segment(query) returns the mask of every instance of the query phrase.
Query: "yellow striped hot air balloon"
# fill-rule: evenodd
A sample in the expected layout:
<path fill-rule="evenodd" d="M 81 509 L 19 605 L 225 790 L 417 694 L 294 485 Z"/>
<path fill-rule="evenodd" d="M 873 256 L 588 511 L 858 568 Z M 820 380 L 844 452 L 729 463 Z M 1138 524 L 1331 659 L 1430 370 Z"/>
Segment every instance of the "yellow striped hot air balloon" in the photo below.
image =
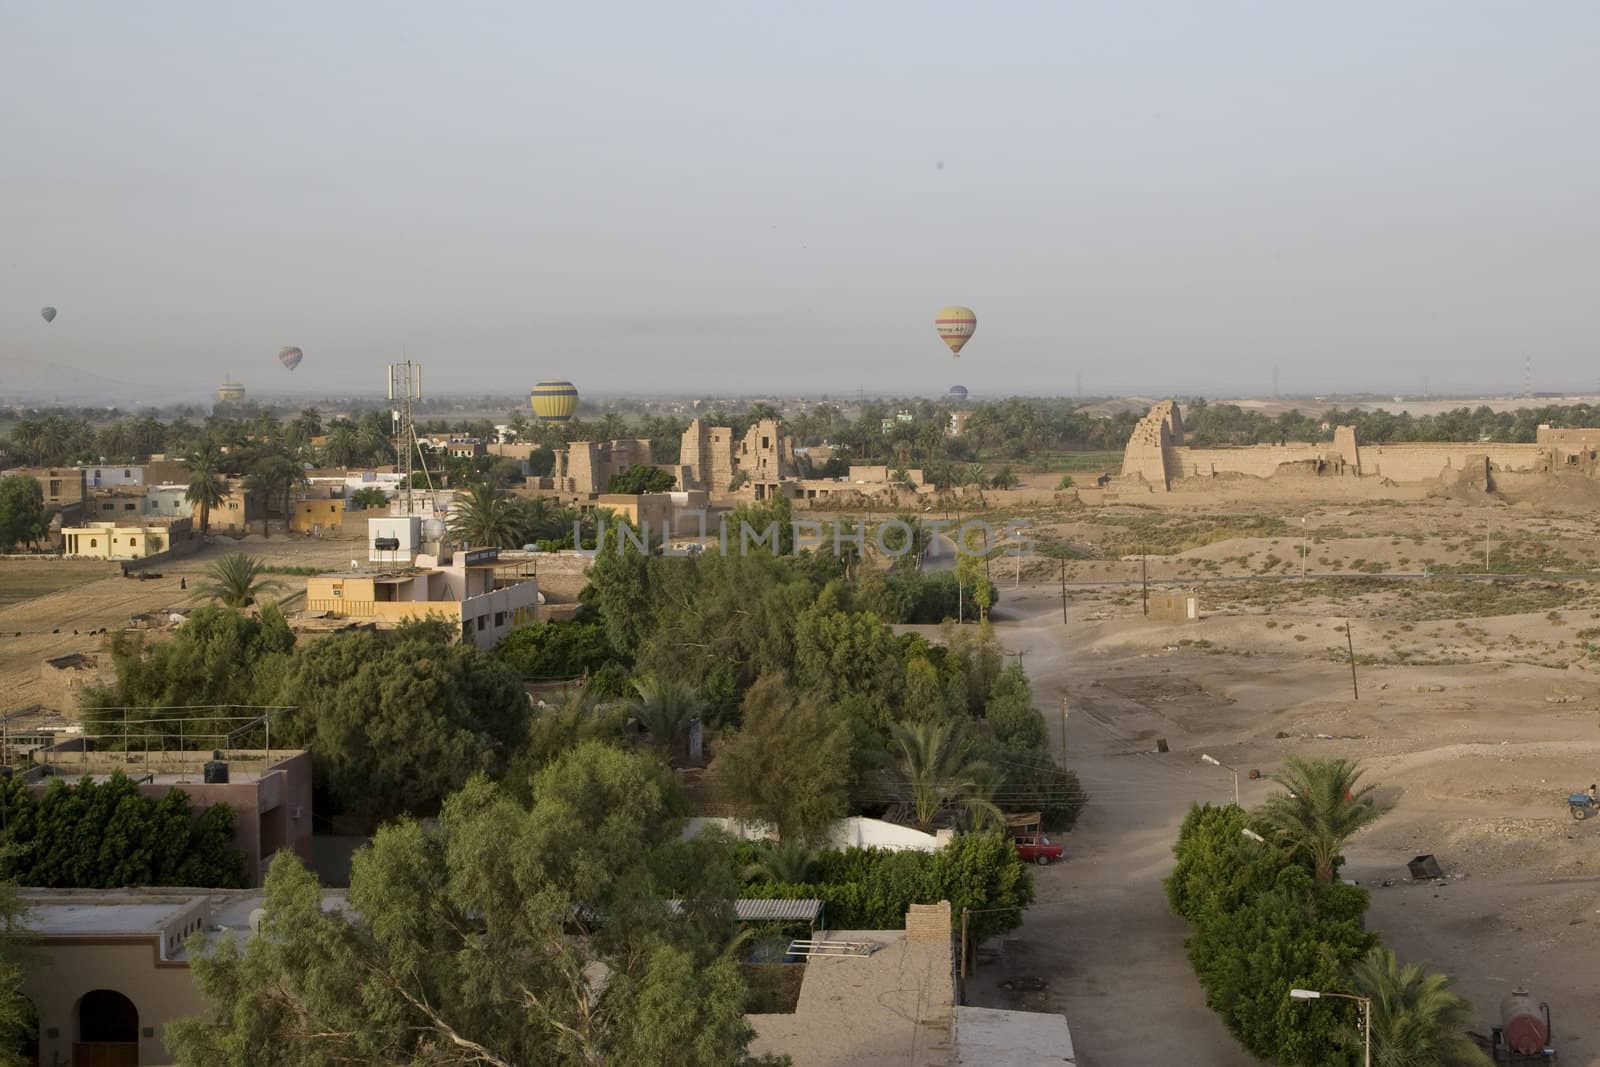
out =
<path fill-rule="evenodd" d="M 937 312 L 935 324 L 938 334 L 951 350 L 954 356 L 958 358 L 963 347 L 975 332 L 977 320 L 974 312 L 969 308 L 961 306 L 948 306 Z"/>
<path fill-rule="evenodd" d="M 576 409 L 579 395 L 573 383 L 563 380 L 547 380 L 537 383 L 530 396 L 532 409 L 541 421 L 561 423 L 571 419 Z"/>

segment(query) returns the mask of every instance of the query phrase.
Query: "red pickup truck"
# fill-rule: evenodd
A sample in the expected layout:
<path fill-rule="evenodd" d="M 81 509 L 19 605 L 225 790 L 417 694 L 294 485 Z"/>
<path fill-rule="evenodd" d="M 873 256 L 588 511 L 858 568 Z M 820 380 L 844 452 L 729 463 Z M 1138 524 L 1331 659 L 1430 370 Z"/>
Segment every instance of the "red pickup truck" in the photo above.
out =
<path fill-rule="evenodd" d="M 1053 843 L 1044 835 L 1020 834 L 1014 836 L 1012 840 L 1021 859 L 1035 862 L 1041 865 L 1047 865 L 1063 856 L 1063 847 Z"/>

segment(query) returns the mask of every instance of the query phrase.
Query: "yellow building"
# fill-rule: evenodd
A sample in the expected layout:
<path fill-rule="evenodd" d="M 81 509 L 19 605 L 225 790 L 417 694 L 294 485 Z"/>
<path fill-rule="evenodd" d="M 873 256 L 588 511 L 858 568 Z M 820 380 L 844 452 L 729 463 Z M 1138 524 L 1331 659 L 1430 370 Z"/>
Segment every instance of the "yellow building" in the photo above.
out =
<path fill-rule="evenodd" d="M 82 526 L 65 528 L 62 532 L 65 555 L 110 560 L 125 560 L 138 559 L 161 552 L 170 547 L 174 537 L 187 537 L 189 529 L 189 520 L 178 520 L 173 523 L 145 525 L 122 525 L 109 521 L 88 523 Z"/>
<path fill-rule="evenodd" d="M 311 498 L 297 501 L 291 506 L 290 529 L 295 532 L 314 534 L 339 531 L 347 501 L 343 499 L 325 498 Z"/>
<path fill-rule="evenodd" d="M 417 566 L 373 571 L 359 570 L 307 578 L 306 611 L 341 618 L 371 619 L 383 625 L 435 617 L 459 629 L 462 638 L 488 650 L 514 628 L 537 621 L 539 598 L 537 580 L 497 581 L 498 549 L 462 550 L 441 565 L 425 554 L 417 556 Z"/>

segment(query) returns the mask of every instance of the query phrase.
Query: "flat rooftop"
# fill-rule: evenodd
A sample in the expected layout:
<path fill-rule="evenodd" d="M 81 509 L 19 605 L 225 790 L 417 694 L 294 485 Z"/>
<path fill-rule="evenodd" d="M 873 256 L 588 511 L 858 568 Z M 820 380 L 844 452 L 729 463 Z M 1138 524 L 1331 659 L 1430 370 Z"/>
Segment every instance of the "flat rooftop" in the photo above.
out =
<path fill-rule="evenodd" d="M 41 936 L 127 935 L 154 934 L 162 932 L 166 926 L 192 900 L 185 898 L 162 903 L 96 902 L 30 904 L 26 920 L 29 931 Z"/>
<path fill-rule="evenodd" d="M 807 964 L 794 1014 L 759 1014 L 746 1016 L 757 1034 L 749 1049 L 751 1056 L 778 1054 L 791 1056 L 794 1067 L 844 1067 L 858 1064 L 876 1067 L 956 1067 L 955 1051 L 952 1044 L 954 997 L 953 955 L 950 942 L 907 942 L 904 930 L 832 931 L 816 934 L 817 939 L 871 942 L 878 948 L 866 957 L 812 957 Z"/>

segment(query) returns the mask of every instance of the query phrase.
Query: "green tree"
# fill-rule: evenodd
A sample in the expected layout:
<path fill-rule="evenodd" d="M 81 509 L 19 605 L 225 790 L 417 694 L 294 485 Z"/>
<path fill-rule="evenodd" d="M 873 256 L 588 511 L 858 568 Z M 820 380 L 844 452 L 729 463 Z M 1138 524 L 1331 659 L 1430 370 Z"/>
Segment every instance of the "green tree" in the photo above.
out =
<path fill-rule="evenodd" d="M 231 609 L 212 604 L 194 610 L 171 638 L 147 643 L 142 635 L 113 634 L 109 645 L 116 676 L 114 684 L 88 689 L 82 700 L 83 715 L 103 732 L 112 733 L 123 728 L 122 708 L 164 708 L 271 704 L 296 642 L 278 607 L 269 603 L 253 618 Z"/>
<path fill-rule="evenodd" d="M 568 622 L 540 622 L 515 629 L 497 644 L 493 654 L 527 679 L 566 679 L 591 674 L 619 658 L 607 639 L 604 626 L 597 622 L 572 621 Z"/>
<path fill-rule="evenodd" d="M 1363 773 L 1357 763 L 1343 759 L 1307 759 L 1291 756 L 1273 780 L 1287 791 L 1271 795 L 1262 808 L 1261 818 L 1292 847 L 1302 851 L 1309 859 L 1317 881 L 1326 884 L 1333 880 L 1345 842 L 1385 813 L 1372 795 L 1375 785 L 1358 785 Z"/>
<path fill-rule="evenodd" d="M 248 1067 L 356 1062 L 539 1067 L 572 1064 L 670 1063 L 687 1067 L 716 1067 L 741 1061 L 752 1032 L 744 1018 L 745 992 L 736 963 L 721 950 L 732 938 L 734 880 L 728 846 L 715 840 L 678 841 L 678 802 L 653 760 L 587 742 L 539 774 L 526 808 L 480 777 L 448 802 L 436 832 L 406 820 L 384 827 L 354 861 L 347 911 L 324 911 L 318 882 L 291 858 L 279 857 L 269 875 L 261 936 L 195 956 L 192 970 L 208 1005 L 204 1016 L 169 1024 L 166 1041 L 184 1067 L 225 1063 Z M 667 899 L 683 901 L 677 918 L 667 912 Z"/>
<path fill-rule="evenodd" d="M 816 853 L 801 837 L 787 837 L 778 841 L 764 842 L 760 845 L 755 859 L 745 866 L 742 876 L 749 881 L 764 881 L 776 884 L 806 884 L 814 878 L 818 865 Z"/>
<path fill-rule="evenodd" d="M 20 1054 L 24 1046 L 38 1037 L 38 1018 L 23 990 L 28 935 L 26 906 L 13 883 L 0 883 L 0 1067 L 23 1067 L 37 1061 Z"/>
<path fill-rule="evenodd" d="M 992 767 L 971 757 L 971 742 L 958 732 L 957 725 L 947 722 L 908 723 L 893 723 L 890 732 L 890 751 L 895 760 L 897 795 L 910 804 L 918 830 L 928 831 L 939 816 L 949 813 L 963 813 L 976 825 L 998 826 L 1004 818 L 991 798 L 997 783 Z"/>
<path fill-rule="evenodd" d="M 10 552 L 17 544 L 36 545 L 48 535 L 50 517 L 45 508 L 42 489 L 38 481 L 29 475 L 14 474 L 0 477 L 0 551 Z"/>
<path fill-rule="evenodd" d="M 21 885 L 54 888 L 109 888 L 168 885 L 237 888 L 248 885 L 243 854 L 234 845 L 234 814 L 226 804 L 212 805 L 195 817 L 186 794 L 175 788 L 160 798 L 143 796 L 132 781 L 118 772 L 102 783 L 86 777 L 73 786 L 57 778 L 37 797 L 19 779 L 0 782 L 7 819 L 7 849 L 0 851 L 0 877 Z"/>
<path fill-rule="evenodd" d="M 282 586 L 275 580 L 263 580 L 264 564 L 259 560 L 245 553 L 235 552 L 223 556 L 208 565 L 205 572 L 210 581 L 201 585 L 198 590 L 202 594 L 221 601 L 227 607 L 238 609 L 252 605 L 263 595 Z"/>
<path fill-rule="evenodd" d="M 1004 746 L 1024 750 L 1042 750 L 1048 746 L 1048 730 L 1041 715 L 1033 705 L 1030 687 L 1025 674 L 1019 664 L 1013 664 L 1003 670 L 997 677 L 985 709 L 985 716 L 996 739 Z"/>
<path fill-rule="evenodd" d="M 1011 489 L 1016 487 L 1020 481 L 1009 465 L 1001 467 L 997 473 L 990 480 L 990 487 L 996 489 Z"/>
<path fill-rule="evenodd" d="M 650 675 L 634 682 L 638 697 L 628 706 L 632 715 L 650 736 L 652 742 L 663 751 L 672 752 L 688 736 L 691 722 L 705 714 L 705 702 L 692 686 Z"/>
<path fill-rule="evenodd" d="M 281 504 L 281 513 L 287 521 L 290 511 L 290 496 L 295 488 L 306 484 L 307 480 L 302 466 L 292 458 L 279 452 L 272 452 L 255 460 L 245 480 L 246 487 L 258 494 L 262 501 L 263 537 L 267 536 L 268 526 L 267 514 L 274 504 Z"/>
<path fill-rule="evenodd" d="M 1250 818 L 1236 805 L 1193 807 L 1183 823 L 1175 849 L 1177 864 L 1165 884 L 1172 910 L 1190 922 L 1193 932 L 1186 945 L 1191 965 L 1205 990 L 1208 1003 L 1251 1054 L 1277 1063 L 1315 1065 L 1342 1061 L 1344 1011 L 1336 1001 L 1299 1002 L 1288 998 L 1290 988 L 1340 989 L 1348 967 L 1368 951 L 1375 939 L 1363 929 L 1362 916 L 1369 900 L 1364 890 L 1339 883 L 1320 885 L 1295 856 L 1245 837 Z"/>
<path fill-rule="evenodd" d="M 375 486 L 365 486 L 354 491 L 350 497 L 350 504 L 355 509 L 364 510 L 385 508 L 388 503 L 388 494 L 382 489 Z"/>
<path fill-rule="evenodd" d="M 794 691 L 782 676 L 768 675 L 757 681 L 744 696 L 741 728 L 720 746 L 711 770 L 718 792 L 739 816 L 775 826 L 783 840 L 813 841 L 824 835 L 831 823 L 847 814 L 851 733 L 840 715 L 820 700 Z"/>
<path fill-rule="evenodd" d="M 1372 1063 L 1382 1067 L 1490 1067 L 1491 1060 L 1466 1033 L 1478 1020 L 1477 1012 L 1469 1001 L 1449 989 L 1449 978 L 1416 964 L 1401 965 L 1388 947 L 1376 946 L 1350 968 L 1350 990 L 1371 999 Z M 1361 1042 L 1360 1027 L 1356 1024 L 1349 1035 L 1352 1045 Z"/>
<path fill-rule="evenodd" d="M 438 623 L 414 623 L 390 632 L 363 631 L 337 634 L 313 643 L 297 653 L 275 703 L 291 707 L 273 737 L 311 749 L 316 777 L 337 810 L 376 822 L 403 813 L 432 813 L 443 798 L 477 772 L 499 775 L 524 741 L 529 702 L 519 676 L 508 667 L 471 645 L 452 644 L 450 630 Z"/>
<path fill-rule="evenodd" d="M 516 547 L 522 544 L 521 533 L 509 494 L 486 484 L 475 484 L 458 497 L 451 510 L 449 524 L 451 534 L 467 546 L 498 547 Z"/>
<path fill-rule="evenodd" d="M 193 507 L 200 509 L 200 533 L 203 537 L 211 531 L 211 508 L 220 506 L 227 498 L 227 485 L 218 469 L 220 457 L 210 445 L 189 455 L 189 488 L 184 489 L 184 498 Z"/>
<path fill-rule="evenodd" d="M 609 479 L 606 492 L 618 494 L 631 494 L 660 493 L 670 491 L 676 483 L 675 477 L 668 472 L 657 467 L 641 464 L 636 464 L 614 475 Z"/>

